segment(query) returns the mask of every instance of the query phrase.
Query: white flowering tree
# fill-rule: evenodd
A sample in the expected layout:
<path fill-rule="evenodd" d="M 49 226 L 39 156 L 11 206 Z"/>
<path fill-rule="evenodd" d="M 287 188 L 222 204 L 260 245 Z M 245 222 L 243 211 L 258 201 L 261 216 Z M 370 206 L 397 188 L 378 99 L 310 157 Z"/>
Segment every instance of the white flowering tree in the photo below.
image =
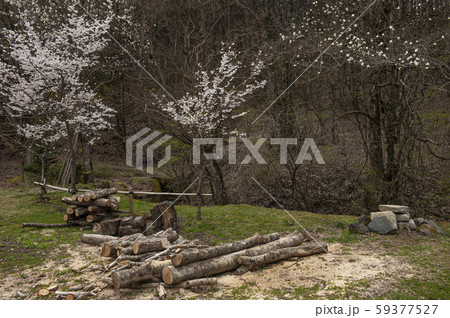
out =
<path fill-rule="evenodd" d="M 74 141 L 80 131 L 92 143 L 96 138 L 98 131 L 110 128 L 109 118 L 113 116 L 113 110 L 105 105 L 86 80 L 86 70 L 95 65 L 99 53 L 107 43 L 105 32 L 108 28 L 111 18 L 107 17 L 96 21 L 90 20 L 77 12 L 75 5 L 68 7 L 66 19 L 57 25 L 46 26 L 41 23 L 45 18 L 39 15 L 37 16 L 19 4 L 18 22 L 16 30 L 1 30 L 10 47 L 5 49 L 9 51 L 11 59 L 7 61 L 0 61 L 0 66 L 2 93 L 7 99 L 7 107 L 12 117 L 29 119 L 16 121 L 18 133 L 40 145 L 51 146 L 63 140 L 67 141 L 72 157 L 76 154 Z M 75 186 L 75 158 L 73 162 L 71 182 Z"/>
<path fill-rule="evenodd" d="M 236 126 L 236 120 L 247 113 L 242 107 L 249 97 L 256 91 L 264 87 L 267 81 L 258 78 L 265 65 L 259 55 L 249 66 L 245 66 L 238 58 L 238 54 L 231 46 L 221 50 L 220 62 L 217 67 L 207 70 L 200 63 L 194 75 L 192 91 L 188 92 L 176 101 L 170 100 L 162 102 L 164 111 L 189 135 L 190 143 L 192 143 L 192 138 L 221 138 L 238 133 Z M 209 160 L 206 168 L 212 185 L 212 189 L 215 200 L 218 204 L 227 204 L 228 200 L 219 163 L 215 160 Z M 202 149 L 206 152 L 214 151 L 214 145 L 205 145 Z"/>
<path fill-rule="evenodd" d="M 379 200 L 396 200 L 412 148 L 421 140 L 421 122 L 419 111 L 423 100 L 432 95 L 439 85 L 440 79 L 448 78 L 448 67 L 444 57 L 448 48 L 448 41 L 446 33 L 448 29 L 448 4 L 444 1 L 354 1 L 334 1 L 320 0 L 311 2 L 300 21 L 293 21 L 290 31 L 280 35 L 282 39 L 296 48 L 297 52 L 294 66 L 304 69 L 314 62 L 313 66 L 309 68 L 309 77 L 329 78 L 336 76 L 336 85 L 340 85 L 347 94 L 347 107 L 341 110 L 342 115 L 354 115 L 361 131 L 363 143 L 373 169 L 381 187 Z"/>

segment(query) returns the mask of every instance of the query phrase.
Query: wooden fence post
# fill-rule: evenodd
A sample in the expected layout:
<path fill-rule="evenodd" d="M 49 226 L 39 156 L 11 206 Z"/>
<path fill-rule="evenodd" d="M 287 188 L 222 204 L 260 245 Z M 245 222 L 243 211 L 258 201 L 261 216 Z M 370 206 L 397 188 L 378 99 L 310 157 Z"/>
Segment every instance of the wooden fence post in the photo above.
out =
<path fill-rule="evenodd" d="M 129 192 L 130 208 L 130 215 L 133 216 L 134 216 L 134 211 L 133 194 L 133 188 L 129 188 Z"/>

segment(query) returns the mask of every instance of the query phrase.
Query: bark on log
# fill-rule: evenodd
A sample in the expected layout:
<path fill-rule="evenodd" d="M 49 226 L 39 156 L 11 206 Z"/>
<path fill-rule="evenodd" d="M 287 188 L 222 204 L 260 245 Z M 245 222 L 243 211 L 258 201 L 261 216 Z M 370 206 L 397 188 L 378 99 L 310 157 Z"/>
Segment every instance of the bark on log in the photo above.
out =
<path fill-rule="evenodd" d="M 75 211 L 75 215 L 78 217 L 85 215 L 89 213 L 87 208 L 85 207 L 81 208 L 77 208 Z"/>
<path fill-rule="evenodd" d="M 161 284 L 159 284 L 157 288 L 158 293 L 160 300 L 164 300 L 167 299 L 167 292 L 163 285 Z"/>
<path fill-rule="evenodd" d="M 83 234 L 81 237 L 81 241 L 84 243 L 88 244 L 101 246 L 103 243 L 117 239 L 115 238 L 117 237 L 107 235 L 89 234 Z"/>
<path fill-rule="evenodd" d="M 110 214 L 106 214 L 103 213 L 99 214 L 90 214 L 86 216 L 86 221 L 90 223 L 94 222 L 98 222 L 106 220 L 112 218 L 116 218 L 117 216 L 118 215 Z M 133 234 L 135 233 L 130 233 Z"/>
<path fill-rule="evenodd" d="M 77 219 L 77 217 L 73 214 L 65 214 L 63 217 L 63 219 L 65 222 Z"/>
<path fill-rule="evenodd" d="M 163 202 L 158 204 L 154 206 L 151 210 L 151 216 L 153 224 L 155 230 L 165 230 L 171 228 L 177 231 L 177 214 L 175 210 L 172 202 L 168 201 Z"/>
<path fill-rule="evenodd" d="M 120 197 L 118 196 L 111 196 L 109 199 L 111 209 L 114 211 L 118 210 L 119 209 Z"/>
<path fill-rule="evenodd" d="M 116 193 L 117 193 L 117 189 L 115 188 L 108 188 L 110 189 L 106 189 L 94 190 L 88 191 L 81 194 L 72 196 L 72 199 L 76 200 L 79 202 L 87 202 L 101 198 L 104 198 Z"/>
<path fill-rule="evenodd" d="M 326 244 L 316 244 L 303 247 L 292 247 L 284 248 L 259 255 L 255 256 L 248 256 L 242 255 L 238 257 L 238 263 L 247 266 L 250 270 L 264 265 L 266 264 L 293 257 L 302 257 L 310 255 L 324 253 L 328 251 L 328 248 Z"/>
<path fill-rule="evenodd" d="M 164 236 L 160 235 L 161 236 L 153 236 L 148 238 L 144 240 L 134 242 L 132 246 L 133 246 L 133 254 L 141 254 L 156 251 L 160 251 L 165 249 L 169 247 L 171 242 L 177 241 L 178 235 L 175 231 L 171 231 L 166 233 Z"/>
<path fill-rule="evenodd" d="M 130 226 L 134 228 L 145 228 L 147 223 L 147 221 L 146 217 L 142 216 L 129 216 L 127 217 L 122 217 L 120 225 L 123 226 Z"/>
<path fill-rule="evenodd" d="M 66 223 L 58 224 L 40 223 L 23 223 L 22 222 L 21 227 L 27 227 L 46 228 L 51 228 L 68 227 L 76 225 L 74 224 L 70 224 Z"/>
<path fill-rule="evenodd" d="M 97 234 L 112 235 L 116 235 L 118 231 L 118 229 L 120 222 L 120 218 L 115 218 L 117 219 L 112 219 L 103 221 L 99 223 L 95 224 L 93 231 L 93 232 Z"/>
<path fill-rule="evenodd" d="M 105 198 L 101 198 L 85 203 L 89 206 L 90 205 L 102 207 L 107 208 L 111 207 L 112 203 L 109 199 Z"/>
<path fill-rule="evenodd" d="M 169 265 L 170 265 L 170 261 L 160 261 L 152 260 L 154 261 L 145 262 L 141 265 L 128 269 L 117 272 L 112 273 L 111 278 L 112 276 L 114 287 L 119 288 L 126 287 L 149 281 L 161 282 L 160 281 L 163 269 Z"/>
<path fill-rule="evenodd" d="M 228 254 L 178 267 L 172 266 L 165 267 L 162 273 L 162 277 L 165 283 L 170 284 L 174 284 L 193 279 L 205 277 L 235 269 L 239 266 L 238 257 L 245 254 L 248 251 L 256 251 L 260 254 L 266 253 L 278 248 L 295 246 L 301 244 L 304 239 L 303 235 L 295 233 L 296 234 L 283 237 L 278 240 L 262 245 L 251 248 L 247 250 L 243 250 Z"/>
<path fill-rule="evenodd" d="M 113 272 L 111 276 L 115 288 L 121 288 L 138 283 L 153 281 L 154 282 L 158 282 L 159 280 L 156 275 L 157 275 L 158 268 L 151 266 L 151 264 L 147 264 L 139 266 L 117 272 Z"/>
<path fill-rule="evenodd" d="M 110 211 L 108 208 L 98 206 L 94 205 L 90 205 L 89 207 L 88 205 L 88 209 L 89 213 L 106 213 Z"/>
<path fill-rule="evenodd" d="M 217 278 L 199 278 L 201 279 L 196 279 L 183 282 L 179 284 L 173 285 L 173 287 L 180 288 L 189 288 L 198 286 L 209 285 L 213 285 L 217 284 Z"/>
<path fill-rule="evenodd" d="M 280 238 L 280 233 L 271 233 L 273 234 L 263 235 L 256 234 L 249 238 L 243 240 L 237 241 L 230 243 L 212 247 L 200 249 L 192 249 L 173 256 L 172 261 L 173 266 L 180 266 L 186 264 L 227 254 L 246 249 L 254 246 L 263 244 L 271 242 L 276 240 Z"/>
<path fill-rule="evenodd" d="M 85 202 L 79 202 L 75 199 L 73 199 L 69 197 L 63 197 L 61 201 L 69 205 L 82 206 L 86 207 L 89 206 L 89 203 Z"/>
<path fill-rule="evenodd" d="M 134 234 L 141 233 L 146 229 L 144 228 L 135 228 L 131 226 L 122 226 L 122 225 L 118 227 L 118 230 L 117 235 L 120 236 L 126 236 Z"/>
<path fill-rule="evenodd" d="M 103 243 L 101 248 L 100 255 L 106 257 L 115 257 L 117 254 L 118 247 L 123 246 L 121 247 L 126 247 L 131 245 L 135 240 L 140 239 L 144 236 L 141 234 L 136 234 L 134 235 L 127 236 L 117 239 L 117 238 L 113 240 Z"/>

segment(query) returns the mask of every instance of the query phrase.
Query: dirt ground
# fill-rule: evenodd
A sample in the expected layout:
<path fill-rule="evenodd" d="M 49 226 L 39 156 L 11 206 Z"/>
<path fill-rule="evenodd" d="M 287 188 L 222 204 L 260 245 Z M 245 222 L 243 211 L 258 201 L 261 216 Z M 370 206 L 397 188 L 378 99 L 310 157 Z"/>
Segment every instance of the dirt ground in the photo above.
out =
<path fill-rule="evenodd" d="M 169 299 L 280 299 L 303 298 L 302 295 L 295 295 L 295 290 L 306 290 L 308 294 L 313 293 L 314 298 L 322 298 L 326 299 L 335 294 L 337 289 L 354 288 L 360 288 L 360 294 L 364 298 L 372 298 L 388 288 L 394 277 L 408 278 L 416 274 L 411 266 L 397 257 L 386 255 L 381 246 L 377 244 L 372 246 L 356 244 L 344 247 L 341 243 L 330 243 L 329 248 L 329 254 L 322 254 L 310 256 L 296 260 L 289 260 L 276 263 L 261 269 L 238 276 L 228 273 L 218 276 L 218 285 L 212 286 L 197 287 L 190 290 L 180 289 L 168 289 Z M 65 290 L 73 288 L 94 285 L 101 289 L 95 299 L 158 299 L 155 290 L 117 289 L 106 286 L 101 280 L 105 267 L 112 259 L 102 258 L 98 255 L 99 247 L 86 245 L 81 243 L 74 247 L 61 246 L 62 249 L 67 249 L 67 257 L 59 260 L 49 262 L 40 266 L 28 269 L 19 274 L 5 276 L 0 279 L 0 294 L 2 299 L 12 299 L 17 298 L 17 291 L 25 295 L 27 299 L 37 299 L 36 291 L 40 288 L 53 284 L 58 284 L 58 290 Z"/>

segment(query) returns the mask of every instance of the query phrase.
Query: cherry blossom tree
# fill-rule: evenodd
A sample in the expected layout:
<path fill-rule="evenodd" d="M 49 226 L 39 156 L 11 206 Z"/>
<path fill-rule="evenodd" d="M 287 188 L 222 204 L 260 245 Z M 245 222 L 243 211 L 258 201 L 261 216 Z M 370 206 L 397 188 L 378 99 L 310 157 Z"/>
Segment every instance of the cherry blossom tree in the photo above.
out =
<path fill-rule="evenodd" d="M 101 99 L 90 86 L 87 80 L 87 70 L 95 65 L 99 53 L 108 42 L 105 34 L 111 20 L 110 16 L 93 20 L 78 12 L 76 5 L 69 5 L 65 21 L 47 26 L 41 22 L 45 19 L 29 10 L 24 6 L 18 5 L 19 10 L 16 30 L 1 30 L 9 45 L 10 61 L 1 61 L 0 66 L 2 93 L 8 98 L 7 105 L 12 117 L 22 118 L 26 117 L 32 119 L 21 121 L 17 126 L 18 133 L 40 145 L 50 146 L 64 140 L 68 143 L 74 166 L 75 164 L 76 144 L 72 143 L 80 131 L 91 143 L 95 140 L 99 131 L 110 128 L 109 118 L 113 116 L 114 111 L 103 103 Z M 72 186 L 75 186 L 75 167 L 72 171 Z"/>
<path fill-rule="evenodd" d="M 192 138 L 221 138 L 239 133 L 236 128 L 236 120 L 248 113 L 241 108 L 255 91 L 264 87 L 267 81 L 258 78 L 264 67 L 260 52 L 258 56 L 249 66 L 245 66 L 238 58 L 238 53 L 231 46 L 221 49 L 220 56 L 220 62 L 218 66 L 207 71 L 204 66 L 199 64 L 194 76 L 193 90 L 187 93 L 177 100 L 168 100 L 162 103 L 162 108 L 173 120 L 176 124 L 181 126 L 184 132 L 189 135 L 190 142 L 192 145 Z M 212 191 L 217 204 L 227 204 L 228 200 L 223 180 L 221 168 L 217 160 L 209 160 L 205 168 L 209 175 L 212 186 Z M 201 146 L 204 152 L 214 152 L 215 144 Z"/>

